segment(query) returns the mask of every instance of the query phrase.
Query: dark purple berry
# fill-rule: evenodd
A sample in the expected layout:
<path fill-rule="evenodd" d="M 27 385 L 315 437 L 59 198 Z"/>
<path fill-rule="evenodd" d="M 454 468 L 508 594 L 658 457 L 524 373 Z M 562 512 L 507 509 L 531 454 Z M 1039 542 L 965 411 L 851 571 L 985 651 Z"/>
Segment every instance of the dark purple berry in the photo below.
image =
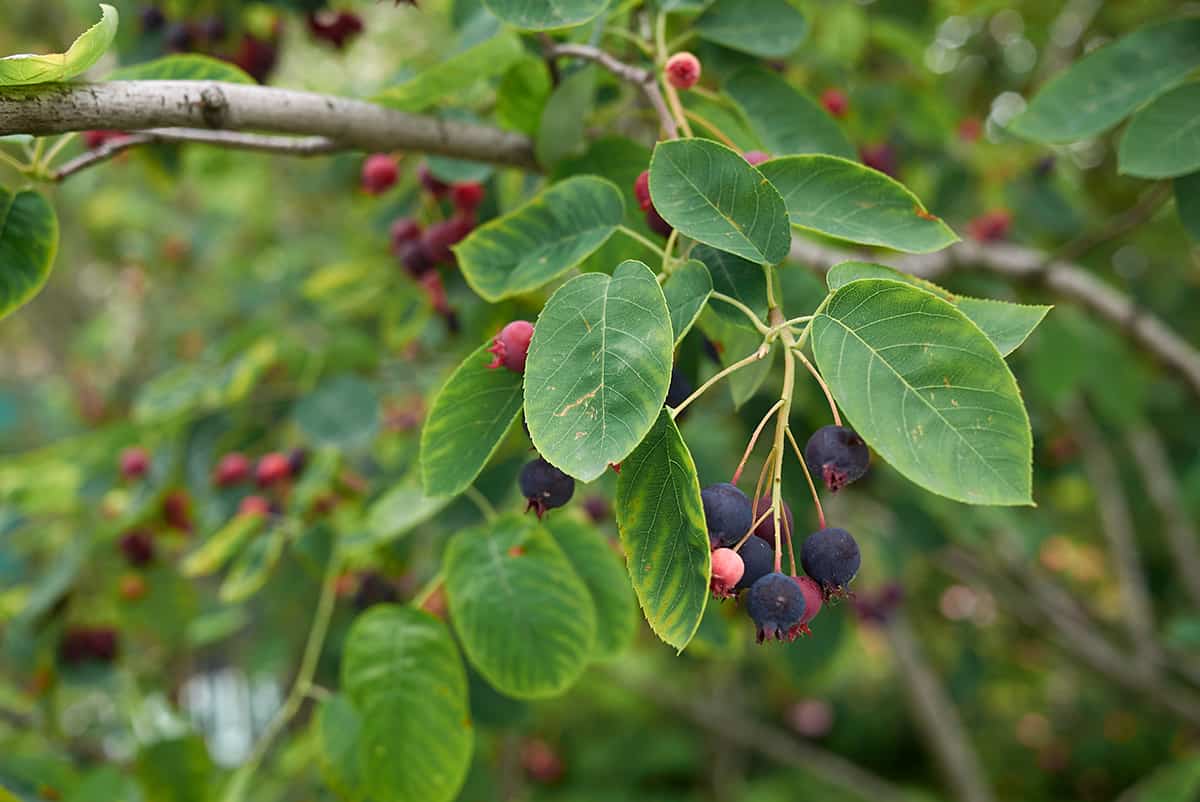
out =
<path fill-rule="evenodd" d="M 870 452 L 862 438 L 849 428 L 833 425 L 827 425 L 813 433 L 806 444 L 804 452 L 807 465 L 811 473 L 822 479 L 830 491 L 835 492 L 860 478 L 866 473 L 870 460 Z"/>
<path fill-rule="evenodd" d="M 123 535 L 119 543 L 121 551 L 130 565 L 137 567 L 145 566 L 154 560 L 155 552 L 153 537 L 150 533 L 143 530 L 134 530 Z"/>
<path fill-rule="evenodd" d="M 657 211 L 653 206 L 646 210 L 645 215 L 646 222 L 651 231 L 663 237 L 668 237 L 674 229 Z"/>
<path fill-rule="evenodd" d="M 598 524 L 610 518 L 612 513 L 610 505 L 607 499 L 598 495 L 593 495 L 585 499 L 583 504 L 585 512 L 591 521 Z"/>
<path fill-rule="evenodd" d="M 574 479 L 539 457 L 524 466 L 519 477 L 519 485 L 522 493 L 528 501 L 527 510 L 533 509 L 540 519 L 547 510 L 564 506 L 573 496 L 575 483 Z"/>
<path fill-rule="evenodd" d="M 769 573 L 756 581 L 751 587 L 747 597 L 747 611 L 757 627 L 757 641 L 761 643 L 769 639 L 783 640 L 788 638 L 790 631 L 799 625 L 805 614 L 805 600 L 800 586 L 792 577 L 779 573 Z"/>
<path fill-rule="evenodd" d="M 691 381 L 679 370 L 675 368 L 672 372 L 665 403 L 669 407 L 674 408 L 691 396 L 695 389 Z"/>
<path fill-rule="evenodd" d="M 853 537 L 845 529 L 829 527 L 818 531 L 806 538 L 801 550 L 801 562 L 805 573 L 820 585 L 826 597 L 842 592 L 853 579 L 859 570 L 861 559 L 859 548 Z"/>
<path fill-rule="evenodd" d="M 224 18 L 220 16 L 210 16 L 200 23 L 199 29 L 201 34 L 206 41 L 210 43 L 216 43 L 224 40 L 227 35 L 228 31 L 227 25 Z"/>
<path fill-rule="evenodd" d="M 763 496 L 757 504 L 754 515 L 754 520 L 759 522 L 755 528 L 754 532 L 756 536 L 768 542 L 773 547 L 776 541 L 773 515 L 766 514 L 771 507 L 771 497 Z M 784 522 L 784 531 L 780 534 L 781 540 L 785 535 L 789 535 L 795 531 L 792 513 L 787 503 L 782 501 L 782 515 Z M 759 520 L 765 515 L 766 519 Z"/>
<path fill-rule="evenodd" d="M 308 463 L 309 453 L 307 449 L 299 447 L 293 449 L 288 452 L 287 457 L 289 469 L 289 476 L 294 478 L 300 476 L 304 471 Z"/>
<path fill-rule="evenodd" d="M 395 251 L 397 257 L 407 273 L 414 279 L 419 279 L 435 269 L 436 264 L 428 247 L 424 241 L 420 239 L 401 243 L 396 246 Z"/>
<path fill-rule="evenodd" d="M 367 572 L 361 576 L 358 587 L 353 600 L 353 605 L 357 611 L 361 611 L 378 604 L 398 602 L 399 598 L 399 593 L 393 582 L 381 574 L 374 572 Z"/>
<path fill-rule="evenodd" d="M 754 583 L 774 570 L 774 561 L 775 553 L 772 545 L 757 537 L 748 539 L 742 546 L 739 553 L 742 558 L 744 567 L 742 578 L 735 587 L 735 591 L 752 587 Z"/>
<path fill-rule="evenodd" d="M 118 651 L 117 631 L 111 628 L 78 627 L 67 630 L 63 635 L 59 644 L 59 656 L 63 663 L 70 665 L 82 663 L 89 660 L 108 663 L 116 658 Z"/>
<path fill-rule="evenodd" d="M 716 548 L 733 546 L 750 531 L 753 521 L 750 499 L 735 485 L 728 483 L 718 483 L 704 488 L 701 493 L 702 503 L 711 546 Z"/>
<path fill-rule="evenodd" d="M 156 32 L 162 29 L 166 23 L 166 17 L 163 11 L 157 6 L 146 6 L 140 12 L 142 28 L 144 32 L 151 33 Z"/>
<path fill-rule="evenodd" d="M 164 37 L 165 48 L 170 52 L 183 53 L 192 50 L 194 38 L 192 28 L 185 21 L 169 25 Z"/>

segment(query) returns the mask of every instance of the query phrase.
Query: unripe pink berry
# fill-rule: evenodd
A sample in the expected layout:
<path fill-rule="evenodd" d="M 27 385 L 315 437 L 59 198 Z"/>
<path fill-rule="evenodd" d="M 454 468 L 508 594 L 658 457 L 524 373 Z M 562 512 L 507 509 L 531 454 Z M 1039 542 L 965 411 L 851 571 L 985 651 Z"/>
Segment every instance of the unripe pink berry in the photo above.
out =
<path fill-rule="evenodd" d="M 771 158 L 770 154 L 760 150 L 751 150 L 745 152 L 743 155 L 745 160 L 752 166 L 756 166 L 770 159 Z"/>
<path fill-rule="evenodd" d="M 691 53 L 686 51 L 681 51 L 674 54 L 667 60 L 664 70 L 667 81 L 670 85 L 679 90 L 688 90 L 698 82 L 701 74 L 701 65 L 699 59 Z"/>
<path fill-rule="evenodd" d="M 123 477 L 129 480 L 142 478 L 148 471 L 150 467 L 150 454 L 145 448 L 137 447 L 131 447 L 124 450 L 120 456 L 120 470 Z"/>
<path fill-rule="evenodd" d="M 731 598 L 735 593 L 734 588 L 742 578 L 745 568 L 744 563 L 740 555 L 730 548 L 719 548 L 712 552 L 711 590 L 716 598 Z"/>
<path fill-rule="evenodd" d="M 240 483 L 248 478 L 252 467 L 249 459 L 241 453 L 234 452 L 225 455 L 219 462 L 214 472 L 214 483 L 220 487 L 226 487 Z"/>
<path fill-rule="evenodd" d="M 793 578 L 799 586 L 805 602 L 805 611 L 801 619 L 788 633 L 788 640 L 793 640 L 801 635 L 812 635 L 808 623 L 820 612 L 823 602 L 823 595 L 820 586 L 808 576 L 797 576 Z"/>
<path fill-rule="evenodd" d="M 517 320 L 506 325 L 494 339 L 492 346 L 487 349 L 495 357 L 486 367 L 495 369 L 502 366 L 517 373 L 524 373 L 527 355 L 534 329 L 533 325 L 527 321 Z"/>
<path fill-rule="evenodd" d="M 388 154 L 379 153 L 370 155 L 364 162 L 361 177 L 362 188 L 370 194 L 377 195 L 384 193 L 394 185 L 398 177 L 398 168 L 394 159 Z"/>
<path fill-rule="evenodd" d="M 648 170 L 644 170 L 639 175 L 635 181 L 634 188 L 634 193 L 640 208 L 644 211 L 650 210 L 652 203 L 649 188 L 649 174 Z"/>
<path fill-rule="evenodd" d="M 276 452 L 265 454 L 260 460 L 256 468 L 256 482 L 261 487 L 268 487 L 289 477 L 290 473 L 290 463 L 286 455 Z"/>
<path fill-rule="evenodd" d="M 261 517 L 267 516 L 271 512 L 270 504 L 266 498 L 256 495 L 252 495 L 244 498 L 239 505 L 239 515 L 251 515 Z"/>
<path fill-rule="evenodd" d="M 839 89 L 830 87 L 821 94 L 821 103 L 831 116 L 841 118 L 846 115 L 848 107 L 848 100 L 846 94 Z"/>

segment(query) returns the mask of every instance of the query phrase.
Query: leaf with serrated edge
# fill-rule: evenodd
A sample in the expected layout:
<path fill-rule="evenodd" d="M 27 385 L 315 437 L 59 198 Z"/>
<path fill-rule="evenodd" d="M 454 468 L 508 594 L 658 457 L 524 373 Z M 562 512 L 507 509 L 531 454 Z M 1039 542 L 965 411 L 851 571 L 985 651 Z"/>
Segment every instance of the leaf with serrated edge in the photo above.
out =
<path fill-rule="evenodd" d="M 591 176 L 577 176 L 557 183 L 517 210 L 480 226 L 453 248 L 465 279 L 481 297 L 492 302 L 534 290 L 572 268 L 603 244 L 621 223 L 625 211 L 620 191 L 611 182 Z"/>
<path fill-rule="evenodd" d="M 590 482 L 632 452 L 652 425 L 666 398 L 672 365 L 673 329 L 663 293 L 651 271 L 644 264 L 630 260 L 620 264 L 611 276 L 590 273 L 570 280 L 550 297 L 538 318 L 527 359 L 525 378 L 525 412 L 531 438 L 541 456 L 569 475 Z"/>
<path fill-rule="evenodd" d="M 959 239 L 940 218 L 929 213 L 914 194 L 902 184 L 882 173 L 855 162 L 833 156 L 815 154 L 777 158 L 759 165 L 759 169 L 776 187 L 784 198 L 792 225 L 856 243 L 882 246 L 913 253 L 924 253 L 940 250 Z"/>
<path fill-rule="evenodd" d="M 617 483 L 616 515 L 629 573 L 644 615 L 654 632 L 665 642 L 681 651 L 687 646 L 699 626 L 708 601 L 711 572 L 710 546 L 703 512 L 698 477 L 691 455 L 668 412 L 664 410 L 642 444 L 623 464 Z"/>
<path fill-rule="evenodd" d="M 580 677 L 593 651 L 596 637 L 596 613 L 589 591 L 551 536 L 531 516 L 507 515 L 490 523 L 458 533 L 448 544 L 443 562 L 447 600 L 455 630 L 472 665 L 500 692 L 519 699 L 542 698 L 561 694 Z"/>
<path fill-rule="evenodd" d="M 670 314 L 676 345 L 680 342 L 690 329 L 703 310 L 711 294 L 713 287 L 711 275 L 703 262 L 692 259 L 674 270 L 663 286 L 663 291 Z"/>
<path fill-rule="evenodd" d="M 812 350 L 823 375 L 852 427 L 885 459 L 907 478 L 932 492 L 967 503 L 1006 505 L 1031 504 L 1032 442 L 1029 421 L 1016 382 L 996 347 L 962 312 L 943 299 L 905 283 L 884 279 L 863 279 L 846 284 L 830 296 L 812 322 Z"/>

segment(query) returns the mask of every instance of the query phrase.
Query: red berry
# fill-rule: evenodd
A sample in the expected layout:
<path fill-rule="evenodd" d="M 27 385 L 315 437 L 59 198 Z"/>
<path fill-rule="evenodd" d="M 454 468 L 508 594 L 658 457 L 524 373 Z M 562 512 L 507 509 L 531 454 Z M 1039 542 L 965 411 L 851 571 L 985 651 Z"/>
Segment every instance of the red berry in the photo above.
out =
<path fill-rule="evenodd" d="M 647 226 L 655 233 L 663 237 L 668 237 L 674 229 L 665 219 L 663 219 L 652 205 L 645 213 Z"/>
<path fill-rule="evenodd" d="M 698 82 L 701 74 L 701 65 L 699 59 L 691 53 L 686 51 L 681 51 L 674 54 L 667 60 L 664 70 L 667 82 L 675 88 L 681 90 L 688 90 Z"/>
<path fill-rule="evenodd" d="M 110 141 L 118 140 L 127 135 L 124 132 L 112 130 L 91 130 L 83 132 L 83 138 L 85 146 L 90 150 L 94 150 L 106 144 Z"/>
<path fill-rule="evenodd" d="M 141 530 L 134 530 L 123 535 L 119 542 L 120 549 L 128 562 L 135 567 L 140 567 L 148 564 L 154 559 L 155 551 L 153 536 L 148 532 Z"/>
<path fill-rule="evenodd" d="M 422 236 L 422 240 L 431 258 L 434 263 L 449 263 L 455 259 L 450 247 L 461 241 L 473 230 L 475 223 L 472 215 L 466 214 L 460 214 L 447 220 L 436 223 L 428 227 Z"/>
<path fill-rule="evenodd" d="M 970 221 L 967 226 L 968 235 L 980 242 L 994 242 L 1004 239 L 1009 232 L 1012 221 L 1011 214 L 1006 210 L 1001 209 L 989 211 Z"/>
<path fill-rule="evenodd" d="M 251 472 L 251 462 L 246 456 L 240 453 L 234 452 L 225 455 L 219 462 L 214 472 L 213 482 L 219 487 L 226 487 L 238 484 L 248 479 Z"/>
<path fill-rule="evenodd" d="M 465 182 L 454 184 L 451 189 L 451 196 L 454 206 L 461 212 L 474 212 L 482 202 L 485 192 L 483 185 L 477 182 Z"/>
<path fill-rule="evenodd" d="M 163 504 L 163 516 L 167 524 L 173 528 L 189 533 L 192 529 L 191 512 L 191 503 L 188 494 L 182 490 L 174 490 L 167 495 Z"/>
<path fill-rule="evenodd" d="M 423 164 L 418 169 L 418 178 L 421 185 L 424 189 L 434 197 L 439 199 L 445 196 L 450 189 L 448 184 L 435 177 L 427 165 Z"/>
<path fill-rule="evenodd" d="M 968 117 L 960 121 L 957 128 L 958 138 L 965 142 L 972 143 L 976 142 L 981 137 L 983 130 L 983 125 L 977 117 Z"/>
<path fill-rule="evenodd" d="M 150 467 L 150 454 L 146 449 L 139 447 L 131 447 L 124 450 L 120 456 L 120 470 L 123 477 L 129 480 L 140 479 L 147 473 Z"/>
<path fill-rule="evenodd" d="M 276 65 L 278 57 L 278 49 L 273 42 L 258 38 L 246 33 L 238 44 L 238 49 L 232 60 L 234 64 L 240 68 L 260 83 L 264 84 Z"/>
<path fill-rule="evenodd" d="M 422 230 L 420 225 L 414 218 L 404 217 L 395 220 L 392 224 L 390 230 L 391 247 L 394 254 L 399 255 L 402 244 L 413 242 L 420 238 Z"/>
<path fill-rule="evenodd" d="M 251 495 L 244 498 L 240 503 L 238 513 L 240 515 L 252 515 L 261 517 L 265 517 L 271 513 L 271 506 L 267 499 L 262 496 L 256 495 Z"/>
<path fill-rule="evenodd" d="M 556 751 L 546 742 L 537 738 L 530 738 L 521 748 L 521 763 L 525 771 L 531 780 L 544 784 L 551 784 L 560 780 L 565 772 L 563 761 Z"/>
<path fill-rule="evenodd" d="M 444 286 L 440 276 L 436 271 L 432 270 L 420 277 L 419 281 L 426 291 L 433 309 L 438 313 L 444 316 L 452 315 L 453 311 L 449 306 Z"/>
<path fill-rule="evenodd" d="M 527 321 L 518 320 L 508 323 L 495 338 L 488 350 L 494 357 L 487 367 L 495 369 L 503 366 L 516 373 L 524 373 L 527 355 L 534 329 L 533 325 Z"/>
<path fill-rule="evenodd" d="M 635 196 L 640 207 L 643 211 L 650 210 L 652 203 L 649 188 L 649 174 L 648 170 L 644 170 L 639 175 L 635 181 L 634 188 Z"/>
<path fill-rule="evenodd" d="M 338 49 L 343 49 L 348 41 L 362 32 L 364 28 L 361 18 L 357 15 L 349 12 L 336 12 L 329 10 L 323 10 L 309 13 L 306 18 L 309 30 L 314 38 L 328 42 Z"/>
<path fill-rule="evenodd" d="M 272 452 L 261 457 L 256 468 L 256 482 L 261 487 L 268 487 L 288 478 L 290 474 L 290 464 L 286 455 L 276 452 Z"/>
<path fill-rule="evenodd" d="M 848 100 L 846 94 L 839 89 L 831 87 L 826 89 L 821 96 L 821 102 L 828 113 L 835 117 L 840 118 L 844 117 L 848 108 Z"/>
<path fill-rule="evenodd" d="M 860 158 L 863 164 L 869 167 L 892 177 L 897 177 L 898 168 L 895 150 L 891 145 L 885 142 L 876 144 L 866 145 L 860 148 Z"/>
<path fill-rule="evenodd" d="M 743 560 L 738 553 L 729 548 L 720 548 L 712 551 L 712 570 L 710 587 L 714 596 L 718 598 L 729 598 L 735 595 L 735 588 L 742 578 L 745 568 Z"/>
<path fill-rule="evenodd" d="M 384 193 L 394 185 L 398 177 L 398 169 L 395 161 L 389 154 L 377 153 L 369 156 L 364 162 L 361 175 L 361 181 L 363 189 L 370 194 L 377 195 Z"/>
<path fill-rule="evenodd" d="M 770 159 L 772 157 L 768 153 L 758 150 L 752 150 L 744 153 L 743 155 L 746 161 L 752 166 L 756 166 Z"/>
<path fill-rule="evenodd" d="M 805 611 L 800 620 L 788 633 L 788 639 L 793 640 L 801 635 L 812 635 L 808 624 L 819 612 L 823 603 L 823 596 L 821 588 L 814 580 L 806 576 L 798 576 L 793 578 L 799 586 L 805 602 Z"/>

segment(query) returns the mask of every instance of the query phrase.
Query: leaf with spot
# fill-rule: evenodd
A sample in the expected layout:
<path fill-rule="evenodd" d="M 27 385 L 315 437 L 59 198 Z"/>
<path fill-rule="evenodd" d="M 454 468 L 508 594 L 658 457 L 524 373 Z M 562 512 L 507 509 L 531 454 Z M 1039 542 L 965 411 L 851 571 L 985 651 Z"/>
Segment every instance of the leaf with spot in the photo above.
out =
<path fill-rule="evenodd" d="M 1004 505 L 1032 504 L 1031 487 L 1032 440 L 1029 421 L 1017 384 L 995 345 L 956 306 L 922 289 L 890 279 L 860 279 L 840 287 L 822 305 L 812 323 L 811 341 L 814 357 L 835 398 L 853 428 L 900 473 L 929 491 L 966 503 Z"/>
<path fill-rule="evenodd" d="M 526 421 L 535 447 L 547 461 L 579 480 L 590 481 L 601 475 L 609 464 L 619 463 L 637 446 L 653 424 L 665 400 L 670 380 L 674 336 L 665 298 L 653 274 L 644 264 L 630 260 L 619 265 L 611 277 L 594 272 L 569 280 L 552 295 L 538 317 L 527 360 L 524 389 Z"/>
<path fill-rule="evenodd" d="M 662 287 L 670 315 L 676 344 L 680 342 L 690 329 L 703 310 L 711 294 L 713 287 L 711 275 L 703 262 L 692 259 L 673 271 Z"/>
<path fill-rule="evenodd" d="M 724 89 L 750 122 L 768 152 L 776 156 L 813 153 L 822 153 L 853 160 L 858 154 L 837 123 L 817 102 L 775 73 L 759 67 L 738 69 L 726 82 Z"/>
<path fill-rule="evenodd" d="M 882 173 L 855 162 L 833 156 L 819 155 L 785 156 L 764 163 L 758 167 L 784 197 L 791 225 L 855 243 L 882 246 L 913 253 L 938 251 L 959 239 L 940 218 L 928 212 L 917 197 L 902 184 Z"/>
<path fill-rule="evenodd" d="M 636 451 L 624 462 L 617 483 L 616 515 L 630 578 L 647 621 L 660 639 L 681 651 L 688 645 L 700 624 L 708 601 L 711 572 L 710 548 L 696 469 L 687 447 L 669 413 L 663 409 L 650 433 Z"/>
<path fill-rule="evenodd" d="M 625 211 L 620 191 L 611 182 L 592 176 L 578 176 L 557 183 L 520 208 L 477 228 L 464 240 L 453 248 L 465 279 L 481 297 L 492 302 L 534 290 L 572 268 L 603 244 L 621 223 Z"/>
<path fill-rule="evenodd" d="M 508 515 L 490 523 L 460 532 L 447 545 L 443 563 L 447 600 L 453 624 L 470 662 L 490 684 L 503 693 L 518 699 L 544 698 L 561 694 L 579 678 L 592 655 L 597 633 L 596 611 L 591 595 L 553 538 L 530 516 Z"/>
<path fill-rule="evenodd" d="M 1119 169 L 1121 173 L 1144 178 L 1172 178 L 1200 170 L 1200 81 L 1185 84 L 1159 96 L 1133 116 L 1122 137 L 1119 149 Z"/>
<path fill-rule="evenodd" d="M 421 434 L 420 464 L 424 490 L 428 496 L 457 495 L 472 483 L 494 453 L 521 412 L 523 401 L 522 375 L 503 367 L 489 368 L 493 355 L 488 352 L 491 343 L 485 343 L 469 355 L 450 377 L 434 399 Z"/>
<path fill-rule="evenodd" d="M 101 20 L 76 38 L 66 52 L 45 55 L 21 54 L 0 58 L 0 86 L 26 85 L 67 81 L 81 74 L 98 61 L 112 43 L 116 35 L 119 17 L 117 10 L 112 5 L 100 4 Z"/>
<path fill-rule="evenodd" d="M 683 235 L 757 263 L 780 263 L 786 258 L 791 241 L 786 208 L 783 199 L 774 186 L 736 151 L 712 141 L 700 139 L 681 139 L 657 143 L 650 162 L 650 192 L 654 206 L 661 216 Z"/>
<path fill-rule="evenodd" d="M 59 234 L 57 217 L 52 206 L 41 194 L 28 190 L 12 192 L 0 186 L 0 320 L 35 297 L 45 283 L 51 271 L 57 250 Z"/>

